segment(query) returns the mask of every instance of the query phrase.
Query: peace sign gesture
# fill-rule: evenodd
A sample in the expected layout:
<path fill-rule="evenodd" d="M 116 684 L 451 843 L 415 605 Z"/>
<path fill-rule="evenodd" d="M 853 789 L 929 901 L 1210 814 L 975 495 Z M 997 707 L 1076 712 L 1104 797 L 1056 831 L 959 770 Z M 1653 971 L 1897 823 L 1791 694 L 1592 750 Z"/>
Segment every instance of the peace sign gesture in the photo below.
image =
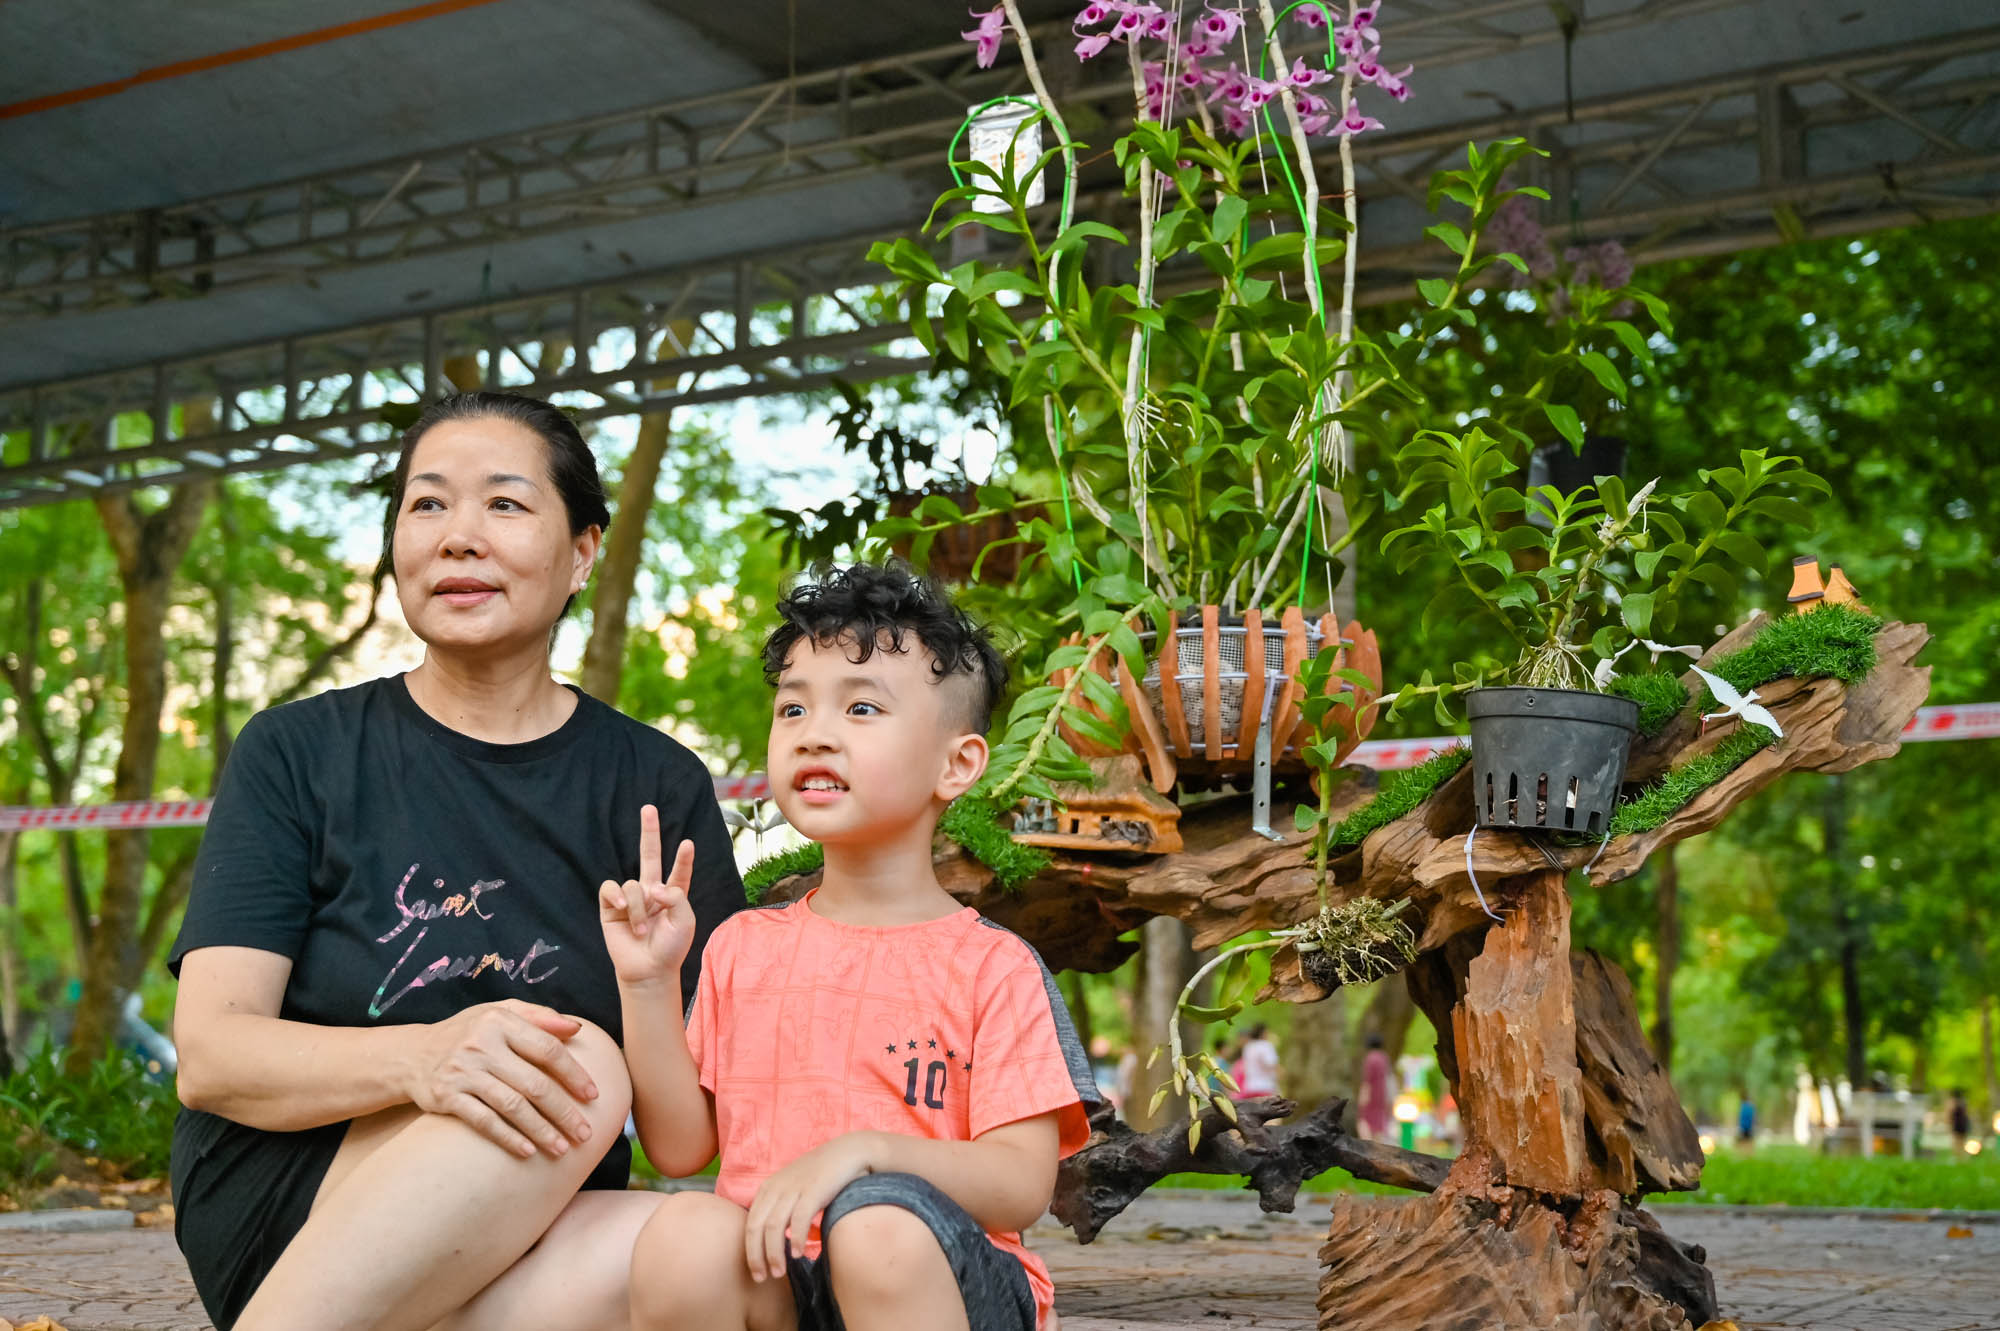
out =
<path fill-rule="evenodd" d="M 697 923 L 687 897 L 694 859 L 694 842 L 685 839 L 679 845 L 671 873 L 662 880 L 662 855 L 658 810 L 649 803 L 641 808 L 639 878 L 621 883 L 608 879 L 600 886 L 600 920 L 617 979 L 624 984 L 650 984 L 669 978 L 676 979 L 691 945 Z"/>

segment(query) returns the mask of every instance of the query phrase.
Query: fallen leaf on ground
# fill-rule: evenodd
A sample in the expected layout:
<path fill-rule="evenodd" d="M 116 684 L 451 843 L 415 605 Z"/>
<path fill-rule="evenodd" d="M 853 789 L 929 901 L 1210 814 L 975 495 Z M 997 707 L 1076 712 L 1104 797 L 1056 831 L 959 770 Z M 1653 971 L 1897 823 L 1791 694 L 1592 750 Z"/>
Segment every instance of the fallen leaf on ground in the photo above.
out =
<path fill-rule="evenodd" d="M 1952 1239 L 1970 1238 L 1975 1233 L 1970 1226 L 1952 1225 L 1948 1227 L 1946 1237 Z"/>
<path fill-rule="evenodd" d="M 64 1331 L 66 1329 L 45 1314 L 28 1322 L 17 1325 L 0 1318 L 0 1331 Z"/>

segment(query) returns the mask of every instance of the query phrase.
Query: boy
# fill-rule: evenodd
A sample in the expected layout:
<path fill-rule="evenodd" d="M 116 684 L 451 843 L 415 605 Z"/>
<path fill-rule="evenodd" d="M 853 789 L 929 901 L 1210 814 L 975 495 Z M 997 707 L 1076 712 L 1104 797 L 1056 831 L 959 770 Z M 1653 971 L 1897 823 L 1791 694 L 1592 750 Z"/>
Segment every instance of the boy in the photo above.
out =
<path fill-rule="evenodd" d="M 1049 1331 L 1054 1294 L 1045 1268 L 1018 1238 L 1049 1206 L 1059 1158 L 1083 1144 L 1095 1084 L 1052 979 L 1028 944 L 953 900 L 932 872 L 932 835 L 941 811 L 983 774 L 991 712 L 1006 684 L 1006 667 L 987 634 L 905 564 L 816 570 L 783 600 L 763 660 L 775 693 L 768 777 L 786 819 L 826 849 L 822 884 L 798 901 L 743 912 L 718 928 L 706 950 L 702 978 L 683 1025 L 673 980 L 695 926 L 685 898 L 693 846 L 683 843 L 663 884 L 656 818 L 642 814 L 642 880 L 603 884 L 600 915 L 619 980 L 637 1126 L 647 1157 L 669 1175 L 688 1176 L 722 1155 L 715 1192 L 670 1195 L 637 1241 L 631 1270 L 634 1330 L 800 1327 L 801 1331 Z"/>

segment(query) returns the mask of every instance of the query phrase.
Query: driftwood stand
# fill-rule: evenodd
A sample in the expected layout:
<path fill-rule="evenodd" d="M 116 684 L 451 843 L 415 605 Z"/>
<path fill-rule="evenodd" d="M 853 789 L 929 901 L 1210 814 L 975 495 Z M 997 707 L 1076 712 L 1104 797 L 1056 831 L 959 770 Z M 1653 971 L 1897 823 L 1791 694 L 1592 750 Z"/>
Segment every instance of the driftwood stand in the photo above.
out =
<path fill-rule="evenodd" d="M 1569 878 L 1598 848 L 1559 845 L 1513 832 L 1481 832 L 1471 850 L 1472 869 L 1499 924 L 1478 904 L 1464 845 L 1474 815 L 1467 767 L 1406 816 L 1378 830 L 1334 865 L 1333 899 L 1408 899 L 1421 950 L 1403 978 L 1441 1036 L 1437 1059 L 1460 1104 L 1466 1147 L 1455 1163 L 1359 1141 L 1339 1131 L 1340 1101 L 1276 1127 L 1295 1107 L 1281 1100 L 1251 1102 L 1234 1131 L 1216 1115 L 1191 1153 L 1185 1121 L 1144 1135 L 1102 1118 L 1091 1145 L 1064 1164 L 1055 1210 L 1085 1241 L 1150 1182 L 1177 1169 L 1249 1174 L 1267 1209 L 1290 1209 L 1299 1181 L 1328 1166 L 1425 1194 L 1400 1202 L 1344 1197 L 1333 1206 L 1317 1302 L 1321 1328 L 1517 1331 L 1675 1331 L 1716 1317 L 1715 1290 L 1701 1250 L 1672 1241 L 1638 1204 L 1646 1193 L 1696 1188 L 1703 1160 L 1695 1130 L 1645 1039 L 1627 977 L 1600 955 L 1571 952 Z M 1003 893 L 982 866 L 941 842 L 938 873 L 955 894 L 1033 941 L 1054 969 L 1110 970 L 1133 949 L 1119 937 L 1154 914 L 1183 919 L 1200 949 L 1311 917 L 1318 903 L 1302 835 L 1274 842 L 1249 831 L 1248 799 L 1221 799 L 1186 808 L 1179 824 L 1185 849 L 1172 855 L 1064 856 L 1022 889 Z M 1928 689 L 1928 668 L 1912 664 L 1928 635 L 1922 625 L 1888 624 L 1877 637 L 1877 668 L 1853 688 L 1831 679 L 1786 679 L 1759 690 L 1786 733 L 1651 831 L 1615 839 L 1589 869 L 1588 884 L 1598 889 L 1637 873 L 1653 850 L 1715 827 L 1735 806 L 1788 771 L 1839 773 L 1890 755 Z M 1625 779 L 1643 783 L 1718 743 L 1732 722 L 1703 734 L 1686 712 L 1655 737 L 1635 741 Z M 1276 954 L 1271 993 L 1294 1002 L 1327 995 L 1299 973 L 1295 954 Z M 1761 616 L 1714 645 L 1705 661 L 1733 651 L 1762 627 Z M 1350 809 L 1373 795 L 1373 774 L 1358 773 L 1341 794 Z M 778 886 L 782 894 L 811 886 L 807 877 Z"/>

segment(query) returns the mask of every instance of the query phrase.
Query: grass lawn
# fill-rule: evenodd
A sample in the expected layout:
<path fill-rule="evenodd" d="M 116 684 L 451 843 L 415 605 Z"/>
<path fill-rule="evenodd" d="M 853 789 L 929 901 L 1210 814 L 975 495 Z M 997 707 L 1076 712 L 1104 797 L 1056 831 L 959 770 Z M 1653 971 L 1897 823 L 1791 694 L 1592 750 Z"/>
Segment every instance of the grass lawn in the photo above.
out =
<path fill-rule="evenodd" d="M 1723 1149 L 1708 1159 L 1701 1189 L 1693 1193 L 1655 1195 L 1646 1200 L 1655 1204 L 1772 1205 L 1914 1209 L 2000 1210 L 2000 1153 L 1991 1150 L 1977 1157 L 1936 1156 L 1909 1161 L 1896 1157 L 1829 1157 L 1804 1146 L 1768 1146 L 1748 1155 Z M 1405 1195 L 1400 1190 L 1358 1180 L 1336 1168 L 1307 1181 L 1302 1192 L 1341 1192 L 1374 1195 Z M 1246 1177 L 1175 1173 L 1155 1186 L 1220 1190 L 1244 1188 Z"/>

